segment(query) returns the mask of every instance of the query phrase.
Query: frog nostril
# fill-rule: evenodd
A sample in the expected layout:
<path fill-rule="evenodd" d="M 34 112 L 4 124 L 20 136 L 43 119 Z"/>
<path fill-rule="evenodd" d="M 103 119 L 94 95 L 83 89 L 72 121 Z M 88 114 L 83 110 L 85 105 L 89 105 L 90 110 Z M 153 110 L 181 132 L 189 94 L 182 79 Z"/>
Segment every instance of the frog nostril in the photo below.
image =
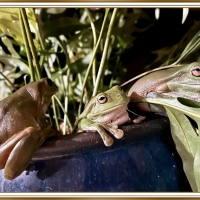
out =
<path fill-rule="evenodd" d="M 54 83 L 51 79 L 47 78 L 46 77 L 46 81 L 48 85 L 48 86 L 52 87 L 56 87 L 54 88 L 58 89 L 57 85 L 55 84 Z"/>
<path fill-rule="evenodd" d="M 47 84 L 50 86 L 54 85 L 53 84 L 52 80 L 48 78 L 47 79 Z"/>
<path fill-rule="evenodd" d="M 182 81 L 186 78 L 186 74 L 187 73 L 183 74 L 178 77 L 178 81 Z"/>

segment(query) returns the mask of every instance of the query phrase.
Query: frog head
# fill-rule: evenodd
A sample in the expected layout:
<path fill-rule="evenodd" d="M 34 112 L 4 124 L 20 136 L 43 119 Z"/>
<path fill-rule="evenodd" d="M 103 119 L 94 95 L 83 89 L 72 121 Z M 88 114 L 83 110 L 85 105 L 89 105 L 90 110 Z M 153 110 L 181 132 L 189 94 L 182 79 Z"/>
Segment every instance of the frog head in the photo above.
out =
<path fill-rule="evenodd" d="M 52 79 L 44 78 L 36 82 L 32 82 L 20 89 L 23 91 L 24 89 L 24 93 L 26 90 L 31 96 L 33 100 L 37 101 L 41 108 L 42 107 L 46 107 L 50 103 L 51 97 L 51 96 L 57 92 L 57 86 L 50 80 Z"/>
<path fill-rule="evenodd" d="M 85 111 L 88 119 L 94 122 L 110 124 L 114 125 L 116 124 L 118 125 L 124 123 L 125 118 L 127 117 L 125 113 L 126 113 L 126 108 L 129 101 L 129 98 L 119 86 L 115 86 L 110 89 L 104 92 L 100 93 L 91 99 L 86 110 Z M 124 116 L 121 111 L 125 114 Z"/>
<path fill-rule="evenodd" d="M 37 112 L 36 120 L 41 127 L 46 126 L 45 114 L 48 107 L 50 103 L 52 95 L 54 95 L 58 90 L 57 86 L 50 80 L 52 79 L 44 78 L 36 82 L 32 82 L 21 88 L 18 92 L 18 93 L 22 93 L 21 96 L 25 96 L 25 93 L 29 93 L 29 94 L 32 99 L 29 99 L 30 103 L 31 101 L 33 106 L 35 104 L 34 109 L 38 111 Z M 33 112 L 34 114 L 34 111 Z"/>
<path fill-rule="evenodd" d="M 169 98 L 183 97 L 191 100 L 200 101 L 200 64 L 196 62 L 192 63 L 183 65 L 167 69 L 154 72 L 147 75 L 137 81 L 131 88 L 128 93 L 128 95 L 131 99 L 131 101 L 137 102 L 141 102 L 141 99 L 147 98 L 152 98 L 161 96 Z M 141 110 L 146 111 L 152 111 L 152 108 L 149 107 L 149 104 L 143 103 L 139 103 L 135 105 Z M 160 107 L 157 111 L 159 112 Z"/>

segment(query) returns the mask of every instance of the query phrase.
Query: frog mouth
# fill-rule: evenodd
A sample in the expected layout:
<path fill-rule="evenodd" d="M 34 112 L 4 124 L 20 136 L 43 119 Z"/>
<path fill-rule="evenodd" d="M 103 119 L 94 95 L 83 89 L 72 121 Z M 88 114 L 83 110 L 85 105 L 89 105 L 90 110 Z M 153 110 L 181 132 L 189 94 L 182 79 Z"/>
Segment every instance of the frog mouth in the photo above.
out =
<path fill-rule="evenodd" d="M 46 92 L 45 95 L 50 96 L 52 96 L 58 91 L 57 90 L 50 92 Z"/>
<path fill-rule="evenodd" d="M 200 86 L 200 84 L 198 83 L 180 83 L 177 85 L 189 86 L 191 85 L 192 86 L 196 85 L 194 86 Z"/>
<path fill-rule="evenodd" d="M 117 106 L 114 106 L 111 108 L 107 110 L 103 111 L 99 111 L 95 113 L 91 113 L 94 117 L 98 115 L 99 115 L 99 113 L 103 114 L 103 115 L 108 113 L 109 111 L 111 113 L 116 110 L 122 108 L 123 106 L 125 111 L 127 106 L 127 104 L 130 102 L 128 101 L 122 103 L 115 105 Z"/>
<path fill-rule="evenodd" d="M 101 111 L 102 114 L 104 114 L 108 112 L 111 112 L 120 108 L 123 107 L 126 109 L 127 105 L 129 102 L 129 101 L 122 103 L 112 107 L 112 108 L 109 109 L 104 111 Z M 99 112 L 97 113 L 93 113 L 93 115 L 98 114 L 99 114 Z"/>
<path fill-rule="evenodd" d="M 179 98 L 177 97 L 185 98 L 191 100 L 197 101 L 200 102 L 200 94 L 197 90 L 197 92 L 191 92 L 183 91 L 179 92 L 171 91 L 173 92 L 160 93 L 152 92 L 148 93 L 147 98 Z"/>

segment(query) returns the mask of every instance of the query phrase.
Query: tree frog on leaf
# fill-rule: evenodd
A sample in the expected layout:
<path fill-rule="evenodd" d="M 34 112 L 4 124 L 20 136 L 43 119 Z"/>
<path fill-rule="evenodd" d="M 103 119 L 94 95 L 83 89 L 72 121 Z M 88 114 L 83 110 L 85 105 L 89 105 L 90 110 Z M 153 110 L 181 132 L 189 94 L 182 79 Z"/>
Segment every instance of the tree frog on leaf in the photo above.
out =
<path fill-rule="evenodd" d="M 22 173 L 22 171 L 26 169 L 32 157 L 35 152 L 47 138 L 52 136 L 56 134 L 57 132 L 51 128 L 45 118 L 45 114 L 48 106 L 50 102 L 52 95 L 57 92 L 57 88 L 54 84 L 50 79 L 44 78 L 37 82 L 33 82 L 26 85 L 22 87 L 8 97 L 0 101 L 0 169 L 4 169 L 4 177 L 9 180 L 13 179 Z"/>
<path fill-rule="evenodd" d="M 133 84 L 128 93 L 131 102 L 141 102 L 141 100 L 145 98 L 164 97 L 173 98 L 182 97 L 196 101 L 200 101 L 200 86 L 199 82 L 200 78 L 200 64 L 196 62 L 192 63 L 183 65 L 159 71 L 153 72 L 141 78 Z M 134 105 L 138 111 L 151 112 L 166 112 L 162 106 L 152 104 L 144 103 L 134 103 Z"/>
<path fill-rule="evenodd" d="M 105 130 L 109 132 L 114 135 L 114 137 L 118 139 L 122 138 L 124 134 L 123 130 L 119 129 L 118 130 L 118 125 L 120 125 L 130 120 L 129 117 L 128 113 L 126 109 L 129 99 L 128 97 L 122 90 L 119 86 L 115 86 L 105 92 L 99 94 L 92 98 L 84 110 L 79 117 L 78 130 L 91 131 L 97 131 L 101 136 L 105 145 L 110 147 L 113 143 L 113 139 L 107 134 Z"/>

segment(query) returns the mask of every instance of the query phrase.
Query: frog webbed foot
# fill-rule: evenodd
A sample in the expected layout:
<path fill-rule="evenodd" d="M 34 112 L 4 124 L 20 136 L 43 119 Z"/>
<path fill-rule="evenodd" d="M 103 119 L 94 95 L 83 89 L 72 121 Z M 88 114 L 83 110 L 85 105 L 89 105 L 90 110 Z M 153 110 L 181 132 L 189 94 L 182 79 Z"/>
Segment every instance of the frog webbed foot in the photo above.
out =
<path fill-rule="evenodd" d="M 120 139 L 124 136 L 124 134 L 123 130 L 117 128 L 119 127 L 116 125 L 111 126 L 109 125 L 103 124 L 99 124 L 105 129 L 112 134 L 115 138 Z"/>
<path fill-rule="evenodd" d="M 38 148 L 40 147 L 47 137 L 50 137 L 54 135 L 54 130 L 49 127 L 45 128 L 46 129 L 39 130 L 33 127 L 29 127 L 14 135 L 8 140 L 0 147 L 0 167 L 5 169 L 4 170 L 4 177 L 9 180 L 11 180 L 15 178 L 21 174 L 26 168 L 31 160 L 33 155 Z"/>
<path fill-rule="evenodd" d="M 119 127 L 115 126 L 110 126 L 105 124 L 97 123 L 91 121 L 87 119 L 83 119 L 79 122 L 78 129 L 78 130 L 93 131 L 97 131 L 100 135 L 106 147 L 107 146 L 111 146 L 113 143 L 113 139 L 107 134 L 105 130 L 106 130 L 111 133 L 114 137 L 118 139 L 122 138 L 124 134 L 123 130 L 117 128 Z"/>
<path fill-rule="evenodd" d="M 93 123 L 90 127 L 91 130 L 93 130 L 97 131 L 100 135 L 106 147 L 107 146 L 111 146 L 113 144 L 113 140 L 112 137 L 111 137 L 106 133 L 104 129 L 105 127 L 97 123 Z"/>

